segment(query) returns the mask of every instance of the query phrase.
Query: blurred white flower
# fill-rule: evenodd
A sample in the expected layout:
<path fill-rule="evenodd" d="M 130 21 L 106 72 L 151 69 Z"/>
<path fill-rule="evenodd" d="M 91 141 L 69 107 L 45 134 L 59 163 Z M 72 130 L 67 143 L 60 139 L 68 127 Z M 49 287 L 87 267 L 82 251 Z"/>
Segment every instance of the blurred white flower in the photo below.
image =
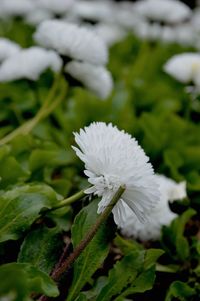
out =
<path fill-rule="evenodd" d="M 93 92 L 95 94 L 102 99 L 104 99 L 108 97 L 112 90 L 113 86 L 112 76 L 108 70 L 102 66 L 93 65 L 88 63 L 75 61 L 70 61 L 65 67 L 65 72 L 69 73 L 70 75 L 80 82 L 87 88 Z"/>
<path fill-rule="evenodd" d="M 176 55 L 171 58 L 167 62 L 164 66 L 164 71 L 179 81 L 183 83 L 188 83 L 193 82 L 196 86 L 200 86 L 200 54 L 198 53 L 184 53 L 182 54 Z"/>
<path fill-rule="evenodd" d="M 126 35 L 126 31 L 120 26 L 116 24 L 103 23 L 99 23 L 93 27 L 95 31 L 105 42 L 108 46 L 111 46 L 116 43 L 122 40 L 123 40 Z"/>
<path fill-rule="evenodd" d="M 8 58 L 1 64 L 0 69 L 0 82 L 4 82 L 9 81 L 21 79 L 37 80 L 44 71 L 49 68 L 56 72 L 60 70 L 62 65 L 62 61 L 60 57 L 54 51 L 48 50 L 38 47 L 31 47 L 20 51 Z"/>
<path fill-rule="evenodd" d="M 35 8 L 35 9 L 28 13 L 25 17 L 25 22 L 26 22 L 31 25 L 37 25 L 46 20 L 49 20 L 54 18 L 53 14 L 49 11 L 44 9 L 39 8 Z"/>
<path fill-rule="evenodd" d="M 191 21 L 191 23 L 194 29 L 199 33 L 200 33 L 200 8 L 198 7 L 195 9 L 194 9 Z"/>
<path fill-rule="evenodd" d="M 4 38 L 0 38 L 0 63 L 7 58 L 20 51 L 21 47 L 16 43 L 8 39 Z"/>
<path fill-rule="evenodd" d="M 80 133 L 75 133 L 75 140 L 79 148 L 73 147 L 77 155 L 85 164 L 85 173 L 88 177 L 88 180 L 93 186 L 85 191 L 88 194 L 93 193 L 102 198 L 98 205 L 98 213 L 103 212 L 120 186 L 125 185 L 126 189 L 121 198 L 112 210 L 116 224 L 120 225 L 125 223 L 126 216 L 125 205 L 127 205 L 136 216 L 142 221 L 146 218 L 149 211 L 159 200 L 160 196 L 152 166 L 149 162 L 149 158 L 145 154 L 142 148 L 138 145 L 137 141 L 128 134 L 120 130 L 115 126 L 101 122 L 96 122 L 80 130 Z"/>
<path fill-rule="evenodd" d="M 156 175 L 157 181 L 161 195 L 161 200 L 156 206 L 156 207 L 151 210 L 148 215 L 148 219 L 146 222 L 142 223 L 137 219 L 135 217 L 128 206 L 126 206 L 126 220 L 124 224 L 125 225 L 121 225 L 121 232 L 126 236 L 131 237 L 138 238 L 142 241 L 155 240 L 160 238 L 162 226 L 166 226 L 170 224 L 173 219 L 177 217 L 177 214 L 173 213 L 170 209 L 168 202 L 169 201 L 179 200 L 184 198 L 187 196 L 186 191 L 186 183 L 184 182 L 178 183 L 164 176 L 160 175 Z"/>
<path fill-rule="evenodd" d="M 76 1 L 77 0 L 34 0 L 36 4 L 39 9 L 47 10 L 52 13 L 56 14 L 60 14 L 62 15 L 66 13 Z"/>
<path fill-rule="evenodd" d="M 112 1 L 104 1 L 106 0 L 100 1 L 86 1 L 82 0 L 80 1 L 76 1 L 72 7 L 71 11 L 70 9 L 70 14 L 79 18 L 94 21 L 108 21 L 110 22 L 113 18 L 113 5 Z"/>
<path fill-rule="evenodd" d="M 181 22 L 185 20 L 190 17 L 192 13 L 189 7 L 185 4 L 180 1 L 176 0 L 140 0 L 142 1 L 137 1 L 135 4 L 135 11 L 142 16 L 147 18 L 152 21 L 164 22 L 169 23 L 176 23 Z"/>
<path fill-rule="evenodd" d="M 0 0 L 0 15 L 5 18 L 8 17 L 23 16 L 28 13 L 32 11 L 34 8 L 34 1 L 30 0 Z"/>
<path fill-rule="evenodd" d="M 104 64 L 107 62 L 108 56 L 107 48 L 104 41 L 97 35 L 91 30 L 87 28 L 57 20 L 49 20 L 43 22 L 39 25 L 37 30 L 34 36 L 35 40 L 42 46 L 47 48 L 51 48 L 55 50 L 63 56 L 67 56 L 73 59 L 81 60 L 96 64 Z"/>

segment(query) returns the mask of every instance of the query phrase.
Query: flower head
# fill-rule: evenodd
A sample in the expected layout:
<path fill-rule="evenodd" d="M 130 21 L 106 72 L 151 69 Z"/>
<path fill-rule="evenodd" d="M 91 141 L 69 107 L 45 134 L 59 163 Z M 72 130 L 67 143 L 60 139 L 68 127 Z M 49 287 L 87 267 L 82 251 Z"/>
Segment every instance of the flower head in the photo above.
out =
<path fill-rule="evenodd" d="M 112 78 L 110 73 L 105 67 L 91 64 L 83 62 L 73 61 L 72 61 L 67 64 L 65 68 L 65 72 L 69 73 L 70 75 L 80 82 L 87 88 L 90 90 L 99 97 L 103 99 L 107 98 L 111 92 L 112 90 L 113 85 Z"/>
<path fill-rule="evenodd" d="M 149 211 L 159 200 L 159 193 L 152 166 L 149 162 L 149 158 L 145 154 L 142 148 L 138 145 L 137 141 L 128 134 L 120 130 L 111 124 L 106 125 L 104 122 L 91 123 L 91 125 L 80 130 L 80 133 L 75 133 L 75 140 L 79 148 L 73 147 L 77 155 L 85 164 L 85 173 L 88 177 L 88 181 L 93 185 L 84 192 L 89 193 L 93 193 L 102 198 L 98 205 L 98 213 L 101 213 L 110 202 L 112 198 L 120 186 L 125 185 L 126 189 L 121 198 L 112 210 L 116 224 L 120 225 L 124 223 L 126 218 L 125 204 L 140 220 L 145 219 L 146 215 Z"/>
<path fill-rule="evenodd" d="M 37 80 L 44 71 L 49 68 L 56 72 L 59 71 L 62 65 L 62 61 L 60 57 L 53 51 L 46 50 L 39 47 L 30 47 L 30 48 L 22 50 L 13 55 L 5 60 L 0 67 L 0 82 L 10 81 L 15 80 L 22 79 Z"/>
<path fill-rule="evenodd" d="M 75 24 L 72 24 L 57 20 L 48 20 L 41 23 L 38 28 L 34 36 L 35 40 L 42 46 L 47 48 L 51 48 L 55 50 L 63 56 L 67 56 L 73 59 L 85 61 L 96 64 L 106 64 L 108 55 L 107 48 L 103 40 L 91 30 L 85 27 L 81 27 Z"/>
<path fill-rule="evenodd" d="M 76 1 L 72 0 L 38 0 L 34 0 L 36 3 L 38 7 L 38 8 L 48 10 L 50 12 L 57 14 L 62 14 L 62 15 L 66 13 L 73 4 Z"/>
<path fill-rule="evenodd" d="M 20 51 L 20 49 L 21 49 L 19 45 L 5 38 L 0 38 L 0 62 L 1 62 L 10 56 L 11 56 Z"/>
<path fill-rule="evenodd" d="M 181 22 L 190 17 L 191 15 L 191 11 L 189 7 L 183 3 L 177 0 L 140 0 L 142 1 L 137 1 L 135 5 L 135 11 L 142 16 L 153 21 L 163 22 L 170 23 L 176 23 Z"/>
<path fill-rule="evenodd" d="M 164 71 L 173 77 L 181 82 L 185 83 L 189 83 L 192 82 L 199 87 L 200 83 L 200 54 L 196 53 L 184 53 L 182 54 L 173 56 L 172 58 L 168 60 L 166 64 L 164 66 Z"/>
<path fill-rule="evenodd" d="M 1 0 L 0 3 L 0 15 L 3 17 L 7 17 L 23 16 L 25 15 L 33 9 L 34 9 L 34 2 L 31 0 Z"/>
<path fill-rule="evenodd" d="M 143 241 L 151 240 L 155 240 L 159 238 L 161 233 L 161 228 L 165 225 L 169 225 L 173 219 L 177 217 L 177 215 L 171 211 L 169 206 L 168 201 L 172 201 L 182 199 L 186 196 L 186 183 L 182 182 L 177 184 L 176 182 L 164 176 L 160 175 L 156 175 L 157 181 L 161 195 L 161 199 L 159 203 L 149 212 L 148 216 L 148 220 L 144 223 L 141 222 L 137 219 L 135 217 L 128 206 L 125 207 L 126 213 L 126 220 L 124 224 L 125 225 L 121 225 L 121 230 L 124 235 L 131 237 L 138 238 Z"/>

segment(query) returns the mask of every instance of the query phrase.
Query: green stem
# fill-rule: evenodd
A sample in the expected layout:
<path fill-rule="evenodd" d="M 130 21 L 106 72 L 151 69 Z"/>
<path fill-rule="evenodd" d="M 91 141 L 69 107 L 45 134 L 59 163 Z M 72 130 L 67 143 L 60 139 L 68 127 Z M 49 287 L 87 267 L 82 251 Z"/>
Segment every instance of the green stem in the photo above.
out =
<path fill-rule="evenodd" d="M 63 99 L 66 96 L 67 88 L 66 82 L 63 86 L 61 95 L 59 95 L 59 97 L 54 100 L 52 99 L 54 98 L 60 82 L 60 73 L 55 79 L 54 83 L 44 103 L 36 115 L 36 116 L 29 120 L 12 132 L 0 140 L 0 146 L 9 142 L 19 135 L 22 134 L 26 135 L 31 132 L 34 127 L 43 119 L 47 117 L 58 105 Z M 54 102 L 51 104 L 52 100 Z"/>
<path fill-rule="evenodd" d="M 102 224 L 103 224 L 110 214 L 112 210 L 118 201 L 125 190 L 125 186 L 120 186 L 119 188 L 113 197 L 110 203 L 105 209 L 101 215 L 97 219 L 95 224 L 91 227 L 87 233 L 84 238 L 74 250 L 68 258 L 63 262 L 62 266 L 57 269 L 54 273 L 53 278 L 55 281 L 59 281 L 61 277 L 71 266 L 84 250 L 93 238 Z"/>
<path fill-rule="evenodd" d="M 63 200 L 57 205 L 53 207 L 49 210 L 48 211 L 48 212 L 51 211 L 67 206 L 71 204 L 80 199 L 82 199 L 85 195 L 84 191 L 82 189 L 81 191 Z"/>

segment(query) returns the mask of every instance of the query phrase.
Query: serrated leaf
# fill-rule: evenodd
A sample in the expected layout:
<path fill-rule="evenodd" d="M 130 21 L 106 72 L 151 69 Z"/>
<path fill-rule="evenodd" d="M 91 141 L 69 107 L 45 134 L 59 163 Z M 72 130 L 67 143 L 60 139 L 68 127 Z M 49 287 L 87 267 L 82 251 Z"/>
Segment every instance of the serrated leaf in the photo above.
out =
<path fill-rule="evenodd" d="M 100 293 L 97 298 L 97 301 L 108 301 L 112 299 L 113 297 L 117 297 L 125 288 L 133 283 L 139 271 L 141 271 L 143 265 L 144 259 L 144 252 L 142 251 L 140 252 L 134 251 L 129 254 L 125 256 L 124 257 L 121 261 L 119 261 L 115 264 L 113 269 L 109 271 L 108 282 L 108 284 L 104 287 Z"/>
<path fill-rule="evenodd" d="M 20 187 L 16 187 L 11 190 L 4 193 L 0 195 L 0 242 L 2 242 L 10 239 L 15 240 L 19 238 L 30 226 L 39 216 L 39 214 L 42 208 L 50 208 L 58 202 L 58 197 L 54 190 L 48 186 L 40 184 L 31 185 L 27 185 L 29 184 Z"/>
<path fill-rule="evenodd" d="M 28 264 L 16 263 L 11 263 L 0 266 L 0 284 L 1 282 L 0 291 L 0 297 L 9 295 L 13 295 L 14 297 L 13 301 L 29 301 L 30 293 L 39 293 L 44 294 L 50 297 L 55 297 L 59 295 L 58 289 L 57 289 L 56 285 L 50 277 L 36 268 Z"/>
<path fill-rule="evenodd" d="M 121 261 L 117 262 L 112 270 L 110 270 L 107 285 L 103 288 L 98 297 L 96 301 L 105 301 L 114 300 L 118 301 L 130 295 L 136 293 L 141 293 L 152 288 L 154 283 L 155 277 L 155 264 L 158 258 L 164 253 L 163 250 L 157 249 L 150 249 L 145 251 L 134 251 L 126 255 Z"/>
<path fill-rule="evenodd" d="M 194 295 L 195 295 L 195 290 L 192 288 L 187 284 L 180 281 L 176 281 L 171 284 L 166 297 L 165 300 L 166 301 L 170 301 L 176 298 L 176 300 L 184 301 L 188 301 L 188 298 Z"/>
<path fill-rule="evenodd" d="M 48 274 L 50 273 L 55 265 L 58 261 L 62 251 L 63 244 L 62 237 L 57 228 L 52 228 L 42 227 L 28 234 L 21 246 L 20 252 L 18 256 L 18 262 L 23 263 L 28 263 L 36 267 L 42 271 Z"/>
<path fill-rule="evenodd" d="M 83 252 L 79 257 L 74 264 L 74 274 L 72 283 L 67 300 L 67 301 L 71 301 L 75 299 L 83 287 L 89 280 L 96 270 L 100 267 L 107 255 L 109 250 L 109 246 L 110 232 L 105 223 L 100 228 L 95 236 Z M 90 204 L 86 207 L 82 209 L 80 213 L 76 217 L 72 229 L 72 237 L 73 245 L 75 248 L 84 237 L 88 230 L 94 225 L 97 218 L 97 205 L 100 200 L 95 200 Z"/>

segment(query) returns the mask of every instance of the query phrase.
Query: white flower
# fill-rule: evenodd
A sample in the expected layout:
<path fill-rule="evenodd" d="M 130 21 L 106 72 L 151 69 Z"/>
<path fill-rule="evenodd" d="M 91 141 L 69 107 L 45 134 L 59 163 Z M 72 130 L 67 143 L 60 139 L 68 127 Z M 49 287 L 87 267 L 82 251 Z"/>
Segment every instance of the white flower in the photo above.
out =
<path fill-rule="evenodd" d="M 177 0 L 140 0 L 142 1 L 137 1 L 135 4 L 135 11 L 142 16 L 143 16 L 153 21 L 156 21 L 170 23 L 176 23 L 181 22 L 190 17 L 191 15 L 191 11 L 189 7 L 183 3 Z"/>
<path fill-rule="evenodd" d="M 98 24 L 94 26 L 94 29 L 97 34 L 103 39 L 108 46 L 111 46 L 116 43 L 122 40 L 126 36 L 126 32 L 122 27 L 115 24 L 102 23 L 98 23 Z"/>
<path fill-rule="evenodd" d="M 71 7 L 74 4 L 75 0 L 33 0 L 35 1 L 38 8 L 44 9 L 55 14 L 62 14 L 62 15 L 66 13 Z"/>
<path fill-rule="evenodd" d="M 126 206 L 126 219 L 125 223 L 121 227 L 121 232 L 126 236 L 131 237 L 138 238 L 143 241 L 159 239 L 161 232 L 162 226 L 166 226 L 170 224 L 173 219 L 177 217 L 177 215 L 171 211 L 169 206 L 168 201 L 178 200 L 183 199 L 186 195 L 186 183 L 184 182 L 178 183 L 178 184 L 174 181 L 161 175 L 156 175 L 157 180 L 159 188 L 161 195 L 161 200 L 156 206 L 156 207 L 151 210 L 148 215 L 148 219 L 146 222 L 142 223 L 137 219 L 135 217 L 128 206 Z"/>
<path fill-rule="evenodd" d="M 96 21 L 111 21 L 113 18 L 113 6 L 112 2 L 108 1 L 86 1 L 82 0 L 74 3 L 70 12 L 71 15 L 84 19 Z"/>
<path fill-rule="evenodd" d="M 20 49 L 21 49 L 19 45 L 8 39 L 4 38 L 0 38 L 0 63 L 7 58 L 20 51 Z"/>
<path fill-rule="evenodd" d="M 0 82 L 10 81 L 15 80 L 22 79 L 37 80 L 42 73 L 48 68 L 51 68 L 53 71 L 58 72 L 62 65 L 62 61 L 60 57 L 54 51 L 46 50 L 42 48 L 38 47 L 30 47 L 30 48 L 22 50 L 14 55 L 13 55 L 5 60 L 0 67 Z"/>
<path fill-rule="evenodd" d="M 6 17 L 6 16 L 10 17 L 19 16 L 23 16 L 29 12 L 31 12 L 32 9 L 34 9 L 34 2 L 30 0 L 0 0 L 0 14 L 2 17 Z"/>
<path fill-rule="evenodd" d="M 78 26 L 79 25 L 64 22 L 57 20 L 49 20 L 41 23 L 38 28 L 34 36 L 35 40 L 42 46 L 47 48 L 51 48 L 59 52 L 62 56 L 67 56 L 74 59 L 86 61 L 96 64 L 105 64 L 107 61 L 108 55 L 106 46 L 104 41 L 91 30 L 87 28 Z"/>
<path fill-rule="evenodd" d="M 200 85 L 200 54 L 198 53 L 185 53 L 177 55 L 176 55 L 171 58 L 164 66 L 164 71 L 173 77 L 181 82 L 186 83 L 188 83 L 193 82 L 196 86 Z"/>
<path fill-rule="evenodd" d="M 85 173 L 88 177 L 88 180 L 93 186 L 85 191 L 87 193 L 93 193 L 102 198 L 98 205 L 98 213 L 103 212 L 120 186 L 125 185 L 126 189 L 121 198 L 112 210 L 116 224 L 120 225 L 124 223 L 126 218 L 125 203 L 140 220 L 146 219 L 147 212 L 159 201 L 159 193 L 152 166 L 149 162 L 149 158 L 145 154 L 142 148 L 138 145 L 137 141 L 128 134 L 120 130 L 111 124 L 106 125 L 104 122 L 97 122 L 80 130 L 80 133 L 75 133 L 75 140 L 79 148 L 73 147 L 77 155 L 85 164 Z"/>
<path fill-rule="evenodd" d="M 28 24 L 35 25 L 33 26 L 37 25 L 46 20 L 49 20 L 54 18 L 52 13 L 50 11 L 39 8 L 37 8 L 33 10 L 25 16 L 25 20 Z"/>
<path fill-rule="evenodd" d="M 112 78 L 110 73 L 107 69 L 102 66 L 93 65 L 88 63 L 80 62 L 76 61 L 72 61 L 66 65 L 65 70 L 68 73 L 77 80 L 81 82 L 83 85 L 94 93 L 99 97 L 103 99 L 107 98 L 111 92 L 113 87 L 113 83 Z"/>

